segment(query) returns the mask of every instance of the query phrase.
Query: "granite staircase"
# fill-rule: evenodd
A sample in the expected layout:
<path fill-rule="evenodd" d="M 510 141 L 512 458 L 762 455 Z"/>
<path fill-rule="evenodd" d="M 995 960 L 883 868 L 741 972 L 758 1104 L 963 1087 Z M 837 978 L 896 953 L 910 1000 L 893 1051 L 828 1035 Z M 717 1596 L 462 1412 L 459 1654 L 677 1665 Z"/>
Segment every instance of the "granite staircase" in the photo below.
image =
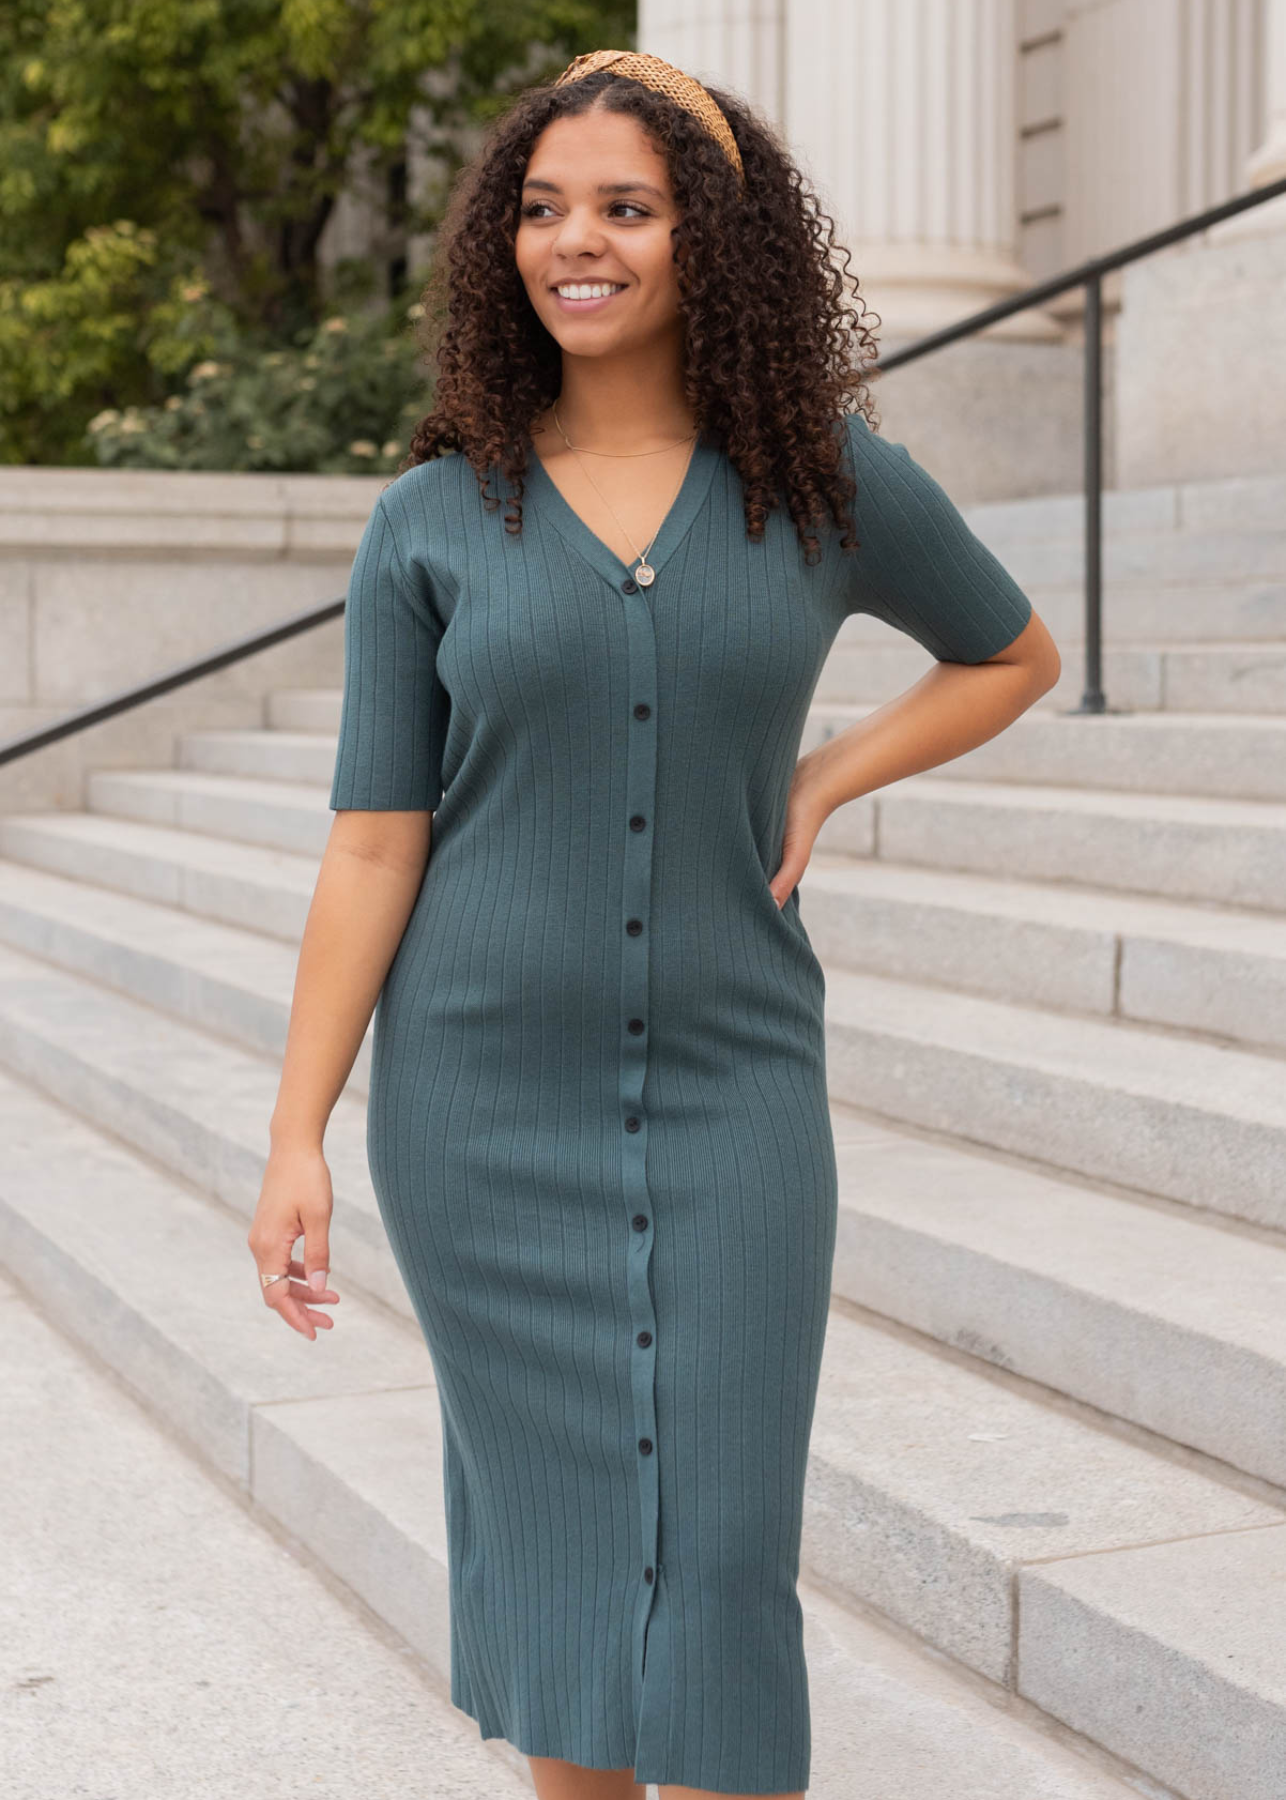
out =
<path fill-rule="evenodd" d="M 1260 479 L 1106 495 L 1105 689 L 1120 715 L 1070 716 L 1081 692 L 1079 499 L 1072 497 L 966 509 L 1047 619 L 1065 657 L 1061 684 L 996 741 L 845 807 L 826 824 L 801 890 L 803 916 L 827 974 L 828 1059 L 842 1191 L 835 1287 L 812 1449 L 803 1562 L 818 1799 L 897 1793 L 902 1800 L 1103 1800 L 1128 1793 L 1198 1800 L 1281 1800 L 1286 1791 L 1286 480 Z M 441 1687 L 447 1678 L 445 1540 L 432 1369 L 384 1236 L 365 1164 L 365 1047 L 328 1129 L 337 1330 L 308 1344 L 260 1307 L 244 1237 L 261 1181 L 300 935 L 326 833 L 339 694 L 298 690 L 273 694 L 261 730 L 189 734 L 174 768 L 94 772 L 85 811 L 0 818 L 0 1264 L 54 1324 L 86 1345 L 201 1458 L 403 1637 Z M 918 678 L 927 655 L 873 620 L 847 622 L 815 696 L 807 743 L 843 727 Z"/>

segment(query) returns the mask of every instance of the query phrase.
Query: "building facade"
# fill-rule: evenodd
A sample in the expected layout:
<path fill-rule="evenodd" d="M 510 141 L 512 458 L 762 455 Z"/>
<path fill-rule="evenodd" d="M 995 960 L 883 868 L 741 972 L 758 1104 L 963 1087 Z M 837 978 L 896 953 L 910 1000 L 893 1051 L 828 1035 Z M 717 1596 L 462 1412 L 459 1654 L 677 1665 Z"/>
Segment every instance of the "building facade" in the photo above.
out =
<path fill-rule="evenodd" d="M 639 46 L 749 97 L 779 128 L 827 201 L 872 302 L 897 337 L 916 337 L 1089 258 L 1286 172 L 1286 0 L 640 0 Z M 1002 323 L 996 335 L 1045 338 L 1051 321 L 1037 311 Z M 1079 296 L 1054 311 L 1079 312 Z"/>

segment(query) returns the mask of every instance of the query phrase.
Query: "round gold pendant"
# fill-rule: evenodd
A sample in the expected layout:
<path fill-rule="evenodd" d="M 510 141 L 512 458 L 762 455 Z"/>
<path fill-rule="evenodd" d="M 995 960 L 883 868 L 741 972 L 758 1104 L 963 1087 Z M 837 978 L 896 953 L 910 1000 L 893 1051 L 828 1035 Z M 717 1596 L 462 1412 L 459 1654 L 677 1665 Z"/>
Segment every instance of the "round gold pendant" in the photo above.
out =
<path fill-rule="evenodd" d="M 634 572 L 635 578 L 641 586 L 649 586 L 655 580 L 655 570 L 643 560 L 636 568 Z"/>

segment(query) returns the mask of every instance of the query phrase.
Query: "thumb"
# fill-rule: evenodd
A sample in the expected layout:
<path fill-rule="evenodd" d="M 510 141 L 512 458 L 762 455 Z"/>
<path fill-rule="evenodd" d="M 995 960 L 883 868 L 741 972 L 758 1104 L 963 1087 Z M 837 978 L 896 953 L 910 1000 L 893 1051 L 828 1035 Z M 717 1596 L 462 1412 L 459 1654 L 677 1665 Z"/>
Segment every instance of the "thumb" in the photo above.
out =
<path fill-rule="evenodd" d="M 328 1234 L 324 1226 L 320 1224 L 306 1230 L 304 1263 L 306 1279 L 309 1286 L 316 1290 L 325 1289 L 328 1285 L 329 1255 Z"/>

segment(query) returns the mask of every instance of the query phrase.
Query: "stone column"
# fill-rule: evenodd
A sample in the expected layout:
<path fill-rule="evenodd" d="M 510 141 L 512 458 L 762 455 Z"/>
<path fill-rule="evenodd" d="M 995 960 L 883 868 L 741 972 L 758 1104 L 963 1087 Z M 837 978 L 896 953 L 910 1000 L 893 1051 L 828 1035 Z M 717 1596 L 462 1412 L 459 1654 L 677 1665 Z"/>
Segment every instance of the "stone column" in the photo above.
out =
<path fill-rule="evenodd" d="M 1286 0 L 1264 0 L 1265 136 L 1248 161 L 1245 172 L 1250 186 L 1264 185 L 1286 176 Z"/>
<path fill-rule="evenodd" d="M 701 80 L 727 87 L 749 101 L 779 127 L 782 119 L 786 55 L 783 29 L 786 0 L 639 0 L 638 48 L 670 62 Z"/>
<path fill-rule="evenodd" d="M 1262 136 L 1244 164 L 1245 187 L 1252 189 L 1286 177 L 1286 0 L 1260 0 L 1263 116 Z M 1229 243 L 1251 238 L 1286 234 L 1286 194 L 1221 222 L 1203 235 L 1208 242 Z"/>
<path fill-rule="evenodd" d="M 881 336 L 916 339 L 1031 284 L 1016 258 L 1016 84 L 1018 53 L 1015 0 L 784 0 L 787 55 L 784 124 L 788 141 L 814 180 L 848 248 L 865 297 L 882 318 Z M 988 337 L 1048 340 L 1060 338 L 1059 326 L 1041 309 L 1031 309 L 988 329 Z"/>

